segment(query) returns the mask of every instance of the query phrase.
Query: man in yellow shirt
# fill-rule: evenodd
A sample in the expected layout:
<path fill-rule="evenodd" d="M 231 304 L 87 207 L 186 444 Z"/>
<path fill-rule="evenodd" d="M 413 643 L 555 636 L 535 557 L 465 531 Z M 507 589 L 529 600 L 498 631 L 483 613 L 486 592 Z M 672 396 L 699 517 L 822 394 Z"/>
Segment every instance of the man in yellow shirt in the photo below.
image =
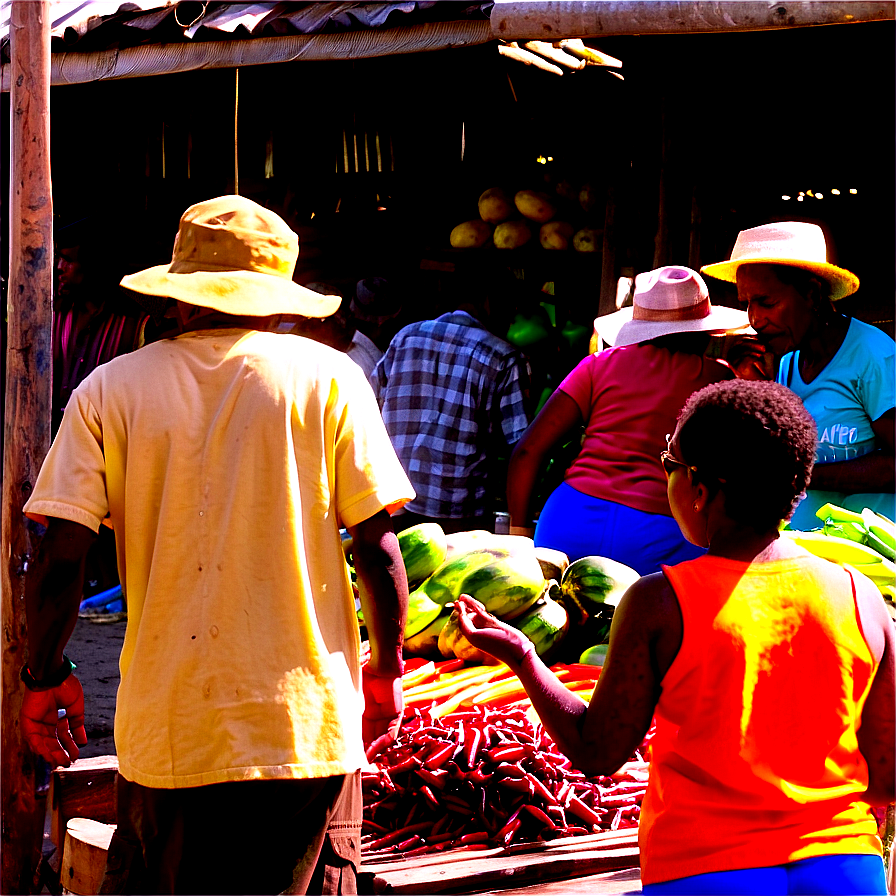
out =
<path fill-rule="evenodd" d="M 299 240 L 279 217 L 244 197 L 226 196 L 193 205 L 182 216 L 171 262 L 125 277 L 121 283 L 137 293 L 171 299 L 180 332 L 97 368 L 74 392 L 25 512 L 48 527 L 26 587 L 29 660 L 24 670 L 23 731 L 31 747 L 52 764 L 69 765 L 85 740 L 82 690 L 63 651 L 77 619 L 84 556 L 104 519 L 116 530 L 119 571 L 129 609 L 115 722 L 119 766 L 118 827 L 110 852 L 103 892 L 197 893 L 353 892 L 360 839 L 360 775 L 366 742 L 394 736 L 401 719 L 402 636 L 408 585 L 389 514 L 414 496 L 384 428 L 372 391 L 359 368 L 343 354 L 302 337 L 273 332 L 282 314 L 324 318 L 338 308 L 338 298 L 315 293 L 293 282 Z M 354 599 L 341 548 L 341 527 L 350 533 L 372 653 L 362 673 Z"/>

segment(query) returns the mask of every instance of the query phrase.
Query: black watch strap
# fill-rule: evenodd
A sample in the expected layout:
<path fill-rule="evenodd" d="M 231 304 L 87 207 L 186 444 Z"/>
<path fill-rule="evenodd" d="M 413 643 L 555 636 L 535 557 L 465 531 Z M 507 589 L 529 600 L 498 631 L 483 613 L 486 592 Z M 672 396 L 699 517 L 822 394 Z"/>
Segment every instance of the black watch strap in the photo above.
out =
<path fill-rule="evenodd" d="M 76 667 L 75 663 L 70 660 L 67 656 L 63 654 L 63 664 L 57 671 L 41 680 L 36 679 L 31 672 L 27 665 L 23 666 L 20 675 L 21 680 L 29 690 L 36 691 L 44 691 L 53 689 L 63 683 L 71 674 Z"/>

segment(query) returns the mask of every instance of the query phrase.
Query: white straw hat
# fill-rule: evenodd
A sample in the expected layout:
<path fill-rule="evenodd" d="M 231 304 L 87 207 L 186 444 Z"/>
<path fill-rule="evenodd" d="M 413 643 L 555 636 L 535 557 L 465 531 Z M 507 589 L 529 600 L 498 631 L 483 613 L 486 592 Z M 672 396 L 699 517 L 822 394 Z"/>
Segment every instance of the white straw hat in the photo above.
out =
<path fill-rule="evenodd" d="M 859 286 L 859 278 L 849 271 L 827 262 L 827 250 L 824 234 L 820 226 L 806 222 L 781 222 L 759 226 L 741 231 L 738 235 L 729 260 L 702 266 L 701 271 L 706 274 L 735 284 L 737 271 L 740 265 L 761 263 L 782 265 L 799 268 L 817 275 L 828 282 L 831 287 L 831 299 L 836 300 L 855 293 Z"/>
<path fill-rule="evenodd" d="M 746 311 L 711 305 L 708 289 L 703 279 L 695 270 L 682 266 L 666 266 L 636 276 L 633 306 L 596 318 L 594 322 L 595 331 L 607 342 L 615 346 L 630 345 L 675 333 L 706 331 L 726 331 L 746 328 L 749 324 Z"/>

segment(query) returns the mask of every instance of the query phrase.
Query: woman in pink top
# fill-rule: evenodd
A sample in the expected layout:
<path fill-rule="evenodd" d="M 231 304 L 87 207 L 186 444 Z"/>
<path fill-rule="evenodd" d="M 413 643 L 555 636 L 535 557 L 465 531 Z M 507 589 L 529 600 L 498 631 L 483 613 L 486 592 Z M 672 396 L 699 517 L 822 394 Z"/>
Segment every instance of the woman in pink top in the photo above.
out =
<path fill-rule="evenodd" d="M 703 550 L 687 543 L 671 515 L 664 477 L 655 460 L 690 394 L 709 384 L 735 376 L 725 363 L 704 356 L 710 333 L 747 327 L 745 312 L 711 304 L 705 282 L 696 271 L 680 266 L 667 266 L 636 277 L 633 306 L 597 319 L 597 330 L 615 347 L 587 356 L 562 382 L 516 446 L 510 460 L 507 495 L 511 534 L 533 535 L 536 545 L 563 551 L 573 560 L 590 554 L 612 558 L 644 574 L 657 571 L 663 563 L 674 563 L 700 556 Z M 533 495 L 540 473 L 553 451 L 583 427 L 581 450 L 541 510 L 536 528 L 531 529 Z"/>

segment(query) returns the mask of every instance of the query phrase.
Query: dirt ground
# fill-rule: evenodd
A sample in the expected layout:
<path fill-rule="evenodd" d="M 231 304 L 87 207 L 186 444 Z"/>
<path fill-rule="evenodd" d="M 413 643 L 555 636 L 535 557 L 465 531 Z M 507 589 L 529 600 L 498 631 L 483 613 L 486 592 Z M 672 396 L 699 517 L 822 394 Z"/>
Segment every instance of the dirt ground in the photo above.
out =
<path fill-rule="evenodd" d="M 123 621 L 112 623 L 95 623 L 80 617 L 65 652 L 77 665 L 76 674 L 82 684 L 85 697 L 85 725 L 89 744 L 79 752 L 82 758 L 115 754 L 113 727 L 116 695 L 120 679 L 118 661 L 127 623 Z"/>

